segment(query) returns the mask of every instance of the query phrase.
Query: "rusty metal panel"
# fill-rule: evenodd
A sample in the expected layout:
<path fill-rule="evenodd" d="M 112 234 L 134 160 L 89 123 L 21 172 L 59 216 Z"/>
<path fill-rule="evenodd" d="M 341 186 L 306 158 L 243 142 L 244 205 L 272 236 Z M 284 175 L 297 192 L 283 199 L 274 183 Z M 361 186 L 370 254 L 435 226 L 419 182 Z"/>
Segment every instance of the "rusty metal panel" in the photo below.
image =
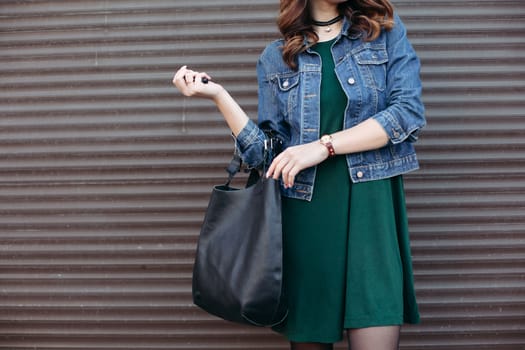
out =
<path fill-rule="evenodd" d="M 275 26 L 278 0 L 257 0 L 241 3 L 231 0 L 204 1 L 174 0 L 114 0 L 42 1 L 2 0 L 0 10 L 0 349 L 96 349 L 101 350 L 132 349 L 287 349 L 286 342 L 268 330 L 237 326 L 208 316 L 191 304 L 191 270 L 197 237 L 211 185 L 224 180 L 224 167 L 232 150 L 232 142 L 224 122 L 211 102 L 183 98 L 170 86 L 174 69 L 184 64 L 207 71 L 230 91 L 251 116 L 255 117 L 256 103 L 255 59 L 267 43 L 278 36 Z M 418 145 L 422 169 L 406 177 L 417 289 L 423 320 L 421 325 L 404 328 L 401 349 L 523 349 L 525 345 L 525 117 L 525 27 L 525 3 L 521 1 L 425 1 L 394 1 L 409 30 L 409 35 L 421 59 L 428 124 Z"/>

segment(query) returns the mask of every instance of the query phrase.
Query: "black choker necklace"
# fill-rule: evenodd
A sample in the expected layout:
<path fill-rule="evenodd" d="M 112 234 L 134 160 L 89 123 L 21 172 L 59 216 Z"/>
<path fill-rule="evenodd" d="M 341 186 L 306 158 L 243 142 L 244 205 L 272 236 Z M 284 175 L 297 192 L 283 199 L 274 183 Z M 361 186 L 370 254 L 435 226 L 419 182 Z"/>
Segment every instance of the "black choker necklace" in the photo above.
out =
<path fill-rule="evenodd" d="M 330 32 L 331 30 L 331 28 L 329 26 L 336 23 L 340 21 L 343 17 L 342 15 L 339 15 L 334 18 L 330 20 L 326 21 L 320 21 L 312 20 L 312 22 L 315 26 L 324 27 L 329 27 L 325 29 L 326 32 Z"/>

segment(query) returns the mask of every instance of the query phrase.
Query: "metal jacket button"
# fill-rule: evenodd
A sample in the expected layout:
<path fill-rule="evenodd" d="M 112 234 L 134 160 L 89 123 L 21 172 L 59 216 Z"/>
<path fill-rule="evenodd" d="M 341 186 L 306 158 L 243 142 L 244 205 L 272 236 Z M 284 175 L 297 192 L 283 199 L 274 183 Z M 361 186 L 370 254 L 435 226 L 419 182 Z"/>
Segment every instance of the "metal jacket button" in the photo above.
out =
<path fill-rule="evenodd" d="M 358 171 L 360 172 L 357 172 L 357 176 L 358 178 L 362 178 L 364 175 L 362 171 Z"/>
<path fill-rule="evenodd" d="M 283 82 L 283 87 L 286 88 L 289 86 L 289 81 L 287 80 Z"/>
<path fill-rule="evenodd" d="M 348 79 L 348 83 L 351 85 L 355 84 L 355 79 L 351 77 L 351 78 Z"/>

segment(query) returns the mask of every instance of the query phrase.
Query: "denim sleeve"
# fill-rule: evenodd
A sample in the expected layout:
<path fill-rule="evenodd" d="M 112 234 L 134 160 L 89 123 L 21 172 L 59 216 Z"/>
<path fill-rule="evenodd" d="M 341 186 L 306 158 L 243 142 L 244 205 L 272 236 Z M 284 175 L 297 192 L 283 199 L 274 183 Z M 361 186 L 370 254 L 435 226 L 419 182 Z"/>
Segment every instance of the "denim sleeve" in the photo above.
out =
<path fill-rule="evenodd" d="M 250 120 L 237 136 L 236 141 L 238 149 L 241 155 L 242 161 L 250 167 L 258 168 L 263 164 L 264 144 L 265 136 L 261 129 L 257 125 L 254 121 Z"/>
<path fill-rule="evenodd" d="M 406 35 L 406 30 L 402 22 L 396 14 L 394 28 L 386 34 L 387 48 L 389 60 L 387 64 L 387 108 L 373 116 L 382 126 L 387 133 L 392 144 L 400 143 L 406 140 L 413 142 L 417 140 L 419 131 L 426 123 L 424 115 L 424 108 L 421 97 L 422 89 L 420 78 L 420 62 L 415 52 Z"/>
<path fill-rule="evenodd" d="M 276 49 L 276 45 L 270 45 L 261 55 L 257 63 L 258 95 L 258 120 L 257 124 L 250 120 L 237 137 L 237 142 L 243 161 L 251 167 L 260 167 L 264 160 L 264 141 L 268 138 L 267 134 L 271 133 L 281 140 L 283 147 L 285 147 L 288 139 L 285 124 L 280 117 L 281 113 L 279 111 L 278 104 L 275 98 L 275 94 L 272 89 L 269 72 L 272 65 L 280 60 L 280 51 Z"/>

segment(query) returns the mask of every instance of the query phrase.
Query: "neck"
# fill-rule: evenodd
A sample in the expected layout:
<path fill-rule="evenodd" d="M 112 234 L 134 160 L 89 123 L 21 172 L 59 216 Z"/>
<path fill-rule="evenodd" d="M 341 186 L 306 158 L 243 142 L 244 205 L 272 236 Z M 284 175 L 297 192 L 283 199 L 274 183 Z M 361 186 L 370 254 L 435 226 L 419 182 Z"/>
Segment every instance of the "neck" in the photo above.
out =
<path fill-rule="evenodd" d="M 318 42 L 324 42 L 329 41 L 333 39 L 339 35 L 339 29 L 335 29 L 327 32 L 322 30 L 316 32 L 318 38 Z"/>
<path fill-rule="evenodd" d="M 314 21 L 312 21 L 314 25 L 323 27 L 324 26 L 329 26 L 334 24 L 340 21 L 344 17 L 341 15 L 339 15 L 335 17 L 328 21 L 321 22 L 313 20 Z"/>
<path fill-rule="evenodd" d="M 316 1 L 310 1 L 310 10 L 312 18 L 317 21 L 327 21 L 332 19 L 338 16 L 339 14 L 338 10 L 337 5 L 328 4 L 324 2 Z"/>

